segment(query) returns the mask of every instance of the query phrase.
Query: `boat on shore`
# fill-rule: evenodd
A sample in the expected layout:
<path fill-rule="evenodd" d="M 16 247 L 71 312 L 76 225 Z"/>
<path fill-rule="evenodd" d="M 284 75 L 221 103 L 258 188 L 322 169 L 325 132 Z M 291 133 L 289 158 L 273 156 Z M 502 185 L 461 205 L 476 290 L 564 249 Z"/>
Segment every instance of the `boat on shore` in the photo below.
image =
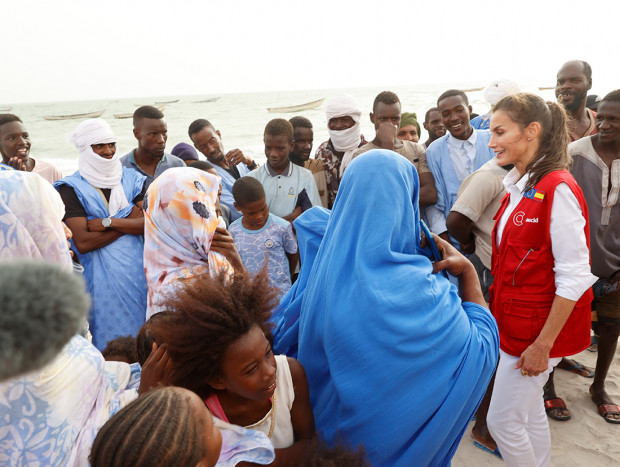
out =
<path fill-rule="evenodd" d="M 121 113 L 113 114 L 114 118 L 117 119 L 123 119 L 132 118 L 134 114 L 133 112 L 129 112 L 127 113 Z M 156 107 L 158 110 L 163 112 L 165 105 L 160 105 Z"/>
<path fill-rule="evenodd" d="M 192 103 L 210 103 L 215 102 L 220 99 L 219 95 L 218 97 L 209 98 L 195 101 L 192 101 Z"/>
<path fill-rule="evenodd" d="M 0 107 L 0 112 L 8 112 L 12 110 L 12 107 L 8 106 L 6 107 Z"/>
<path fill-rule="evenodd" d="M 555 89 L 555 86 L 548 86 L 544 87 L 538 87 L 538 90 L 551 90 Z"/>
<path fill-rule="evenodd" d="M 43 119 L 53 121 L 61 120 L 76 119 L 97 118 L 101 116 L 105 111 L 105 109 L 101 110 L 87 113 L 73 114 L 64 115 L 50 116 L 44 116 Z"/>
<path fill-rule="evenodd" d="M 480 91 L 484 89 L 484 87 L 477 87 L 475 88 L 461 89 L 462 92 L 471 92 Z"/>
<path fill-rule="evenodd" d="M 315 109 L 321 106 L 325 99 L 323 98 L 317 100 L 297 105 L 271 108 L 267 108 L 268 113 L 284 113 L 297 112 L 299 111 Z"/>
<path fill-rule="evenodd" d="M 180 99 L 175 99 L 177 100 L 163 101 L 156 101 L 155 104 L 158 105 L 165 105 L 174 103 L 179 102 Z"/>

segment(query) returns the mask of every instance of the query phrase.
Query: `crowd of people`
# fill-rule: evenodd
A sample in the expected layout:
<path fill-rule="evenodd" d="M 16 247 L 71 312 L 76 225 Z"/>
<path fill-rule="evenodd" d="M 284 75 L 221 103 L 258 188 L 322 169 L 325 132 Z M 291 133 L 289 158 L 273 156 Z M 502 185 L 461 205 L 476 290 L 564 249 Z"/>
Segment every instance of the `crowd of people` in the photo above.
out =
<path fill-rule="evenodd" d="M 390 90 L 378 93 L 368 114 L 376 133 L 367 140 L 361 132 L 362 106 L 348 93 L 331 97 L 325 107 L 329 137 L 313 153 L 313 122 L 302 116 L 268 121 L 263 135 L 266 162 L 260 166 L 240 149 L 224 150 L 222 132 L 207 119 L 195 119 L 188 127 L 189 144 L 181 141 L 167 154 L 167 126 L 162 111 L 150 106 L 139 107 L 132 116 L 137 148 L 120 157 L 112 127 L 103 119 L 84 120 L 67 138 L 78 150 L 78 171 L 65 177 L 52 165 L 30 155 L 30 136 L 19 116 L 0 113 L 0 273 L 15 285 L 0 290 L 0 463 L 83 466 L 344 465 L 357 466 L 448 465 L 472 417 L 474 445 L 514 466 L 546 466 L 552 461 L 548 417 L 562 421 L 572 416 L 552 381 L 555 367 L 593 378 L 590 395 L 604 421 L 620 425 L 620 410 L 604 389 L 620 332 L 620 89 L 589 101 L 593 71 L 585 61 L 570 61 L 558 70 L 555 103 L 521 91 L 513 81 L 494 81 L 484 91 L 492 111 L 475 116 L 466 93 L 452 88 L 442 93 L 420 121 Z M 595 372 L 570 357 L 587 348 L 598 352 Z M 420 143 L 422 127 L 429 139 Z"/>

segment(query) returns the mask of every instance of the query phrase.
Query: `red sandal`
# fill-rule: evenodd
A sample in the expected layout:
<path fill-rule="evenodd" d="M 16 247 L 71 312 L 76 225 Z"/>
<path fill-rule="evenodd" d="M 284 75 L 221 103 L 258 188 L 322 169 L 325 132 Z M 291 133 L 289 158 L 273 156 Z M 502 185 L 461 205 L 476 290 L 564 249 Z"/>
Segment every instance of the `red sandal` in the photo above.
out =
<path fill-rule="evenodd" d="M 558 421 L 567 421 L 571 419 L 570 413 L 567 415 L 557 415 L 553 409 L 559 408 L 560 409 L 564 409 L 568 410 L 564 401 L 560 398 L 554 398 L 544 401 L 545 409 L 546 414 L 551 418 Z"/>

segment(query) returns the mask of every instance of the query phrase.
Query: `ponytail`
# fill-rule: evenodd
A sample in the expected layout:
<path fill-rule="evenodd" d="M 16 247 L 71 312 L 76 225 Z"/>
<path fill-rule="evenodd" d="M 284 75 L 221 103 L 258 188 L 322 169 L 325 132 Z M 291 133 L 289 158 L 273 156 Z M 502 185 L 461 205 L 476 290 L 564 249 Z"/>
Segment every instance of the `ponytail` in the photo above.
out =
<path fill-rule="evenodd" d="M 533 122 L 537 122 L 541 125 L 540 143 L 537 153 L 524 170 L 530 175 L 524 191 L 534 187 L 544 176 L 553 171 L 568 169 L 572 163 L 567 148 L 569 141 L 568 132 L 566 124 L 567 118 L 564 107 L 554 102 L 546 102 L 540 97 L 530 93 L 517 93 L 504 97 L 493 107 L 493 111 L 501 110 L 508 113 L 513 121 L 519 124 L 524 128 Z"/>

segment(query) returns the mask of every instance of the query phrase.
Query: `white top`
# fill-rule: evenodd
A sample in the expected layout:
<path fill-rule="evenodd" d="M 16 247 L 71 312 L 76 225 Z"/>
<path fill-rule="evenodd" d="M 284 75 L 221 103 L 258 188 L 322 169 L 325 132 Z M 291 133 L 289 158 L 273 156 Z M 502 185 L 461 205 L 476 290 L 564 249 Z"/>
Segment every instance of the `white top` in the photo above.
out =
<path fill-rule="evenodd" d="M 263 433 L 268 435 L 271 427 L 272 419 L 273 405 L 275 405 L 275 425 L 271 439 L 275 449 L 287 448 L 294 444 L 294 432 L 290 412 L 295 398 L 294 387 L 287 358 L 284 354 L 275 356 L 277 366 L 276 375 L 276 388 L 272 402 L 272 407 L 262 420 L 246 427 Z"/>
<path fill-rule="evenodd" d="M 588 288 L 592 286 L 597 279 L 591 272 L 589 257 L 589 250 L 586 242 L 584 230 L 586 222 L 577 199 L 566 183 L 560 183 L 556 188 L 551 209 L 550 229 L 551 245 L 554 263 L 556 294 L 569 300 L 577 301 Z M 514 209 L 522 199 L 525 186 L 530 177 L 528 173 L 519 179 L 519 172 L 514 167 L 506 176 L 503 182 L 506 190 L 510 195 L 509 203 L 501 218 L 497 220 L 497 235 L 496 242 L 499 247 L 506 223 Z"/>
<path fill-rule="evenodd" d="M 474 130 L 471 136 L 466 140 L 455 139 L 452 134 L 448 134 L 447 141 L 450 157 L 456 174 L 460 182 L 462 183 L 466 177 L 473 173 L 474 162 L 476 154 L 477 131 Z"/>

